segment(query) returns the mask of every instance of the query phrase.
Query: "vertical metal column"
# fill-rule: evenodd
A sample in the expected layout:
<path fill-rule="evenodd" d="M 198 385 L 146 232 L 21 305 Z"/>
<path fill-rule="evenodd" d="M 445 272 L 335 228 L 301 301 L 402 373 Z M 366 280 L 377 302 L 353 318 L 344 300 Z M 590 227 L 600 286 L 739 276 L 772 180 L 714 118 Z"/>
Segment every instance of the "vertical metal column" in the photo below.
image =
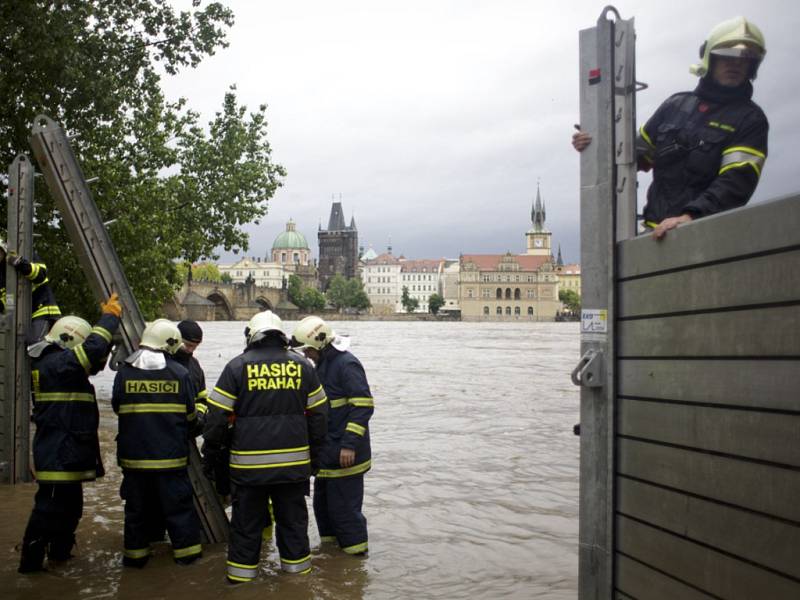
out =
<path fill-rule="evenodd" d="M 593 141 L 582 153 L 580 162 L 581 192 L 581 250 L 582 284 L 581 359 L 572 374 L 573 382 L 581 386 L 580 428 L 579 595 L 581 599 L 608 599 L 612 597 L 614 582 L 614 512 L 615 352 L 614 337 L 615 293 L 615 241 L 635 235 L 636 191 L 635 166 L 634 38 L 633 21 L 622 21 L 614 7 L 605 7 L 595 27 L 580 31 L 580 128 L 592 135 Z M 610 12 L 616 16 L 616 22 L 609 20 Z"/>
<path fill-rule="evenodd" d="M 14 443 L 9 456 L 12 466 L 8 475 L 8 483 L 32 481 L 30 458 L 30 405 L 31 383 L 30 367 L 26 352 L 26 339 L 31 320 L 31 285 L 29 279 L 18 277 L 15 269 L 4 264 L 0 268 L 6 268 L 6 316 L 8 327 L 6 335 L 6 393 L 4 401 L 11 410 L 5 413 L 13 423 L 13 433 L 8 441 Z M 27 156 L 20 154 L 15 159 L 10 168 L 8 203 L 8 250 L 31 259 L 33 251 L 33 212 L 34 168 Z"/>

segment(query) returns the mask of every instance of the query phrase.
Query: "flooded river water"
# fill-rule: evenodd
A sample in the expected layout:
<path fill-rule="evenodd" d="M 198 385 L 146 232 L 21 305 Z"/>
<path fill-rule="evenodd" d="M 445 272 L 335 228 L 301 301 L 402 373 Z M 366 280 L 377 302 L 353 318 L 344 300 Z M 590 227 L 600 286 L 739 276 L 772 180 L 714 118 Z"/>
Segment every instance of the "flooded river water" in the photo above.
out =
<path fill-rule="evenodd" d="M 263 547 L 260 577 L 252 584 L 232 587 L 225 583 L 225 545 L 205 546 L 203 559 L 188 567 L 174 565 L 168 544 L 155 545 L 155 556 L 142 571 L 121 567 L 123 508 L 118 494 L 121 475 L 114 458 L 116 419 L 108 403 L 114 373 L 107 372 L 93 379 L 101 402 L 101 439 L 107 476 L 85 487 L 85 505 L 75 558 L 42 574 L 17 576 L 18 545 L 31 509 L 35 484 L 0 487 L 0 598 L 79 600 L 109 598 L 199 600 L 210 598 L 351 599 L 386 599 L 531 598 L 564 599 L 577 597 L 577 552 L 578 440 L 571 431 L 578 418 L 578 390 L 570 382 L 569 373 L 577 361 L 580 342 L 577 323 L 490 323 L 366 322 L 333 323 L 334 329 L 352 336 L 352 349 L 365 366 L 377 407 L 370 424 L 374 467 L 366 476 L 364 512 L 369 521 L 369 556 L 362 558 L 347 556 L 328 544 L 321 545 L 310 511 L 313 572 L 305 577 L 281 574 L 274 540 Z M 212 387 L 226 362 L 242 350 L 244 322 L 204 322 L 205 340 L 196 353 Z"/>

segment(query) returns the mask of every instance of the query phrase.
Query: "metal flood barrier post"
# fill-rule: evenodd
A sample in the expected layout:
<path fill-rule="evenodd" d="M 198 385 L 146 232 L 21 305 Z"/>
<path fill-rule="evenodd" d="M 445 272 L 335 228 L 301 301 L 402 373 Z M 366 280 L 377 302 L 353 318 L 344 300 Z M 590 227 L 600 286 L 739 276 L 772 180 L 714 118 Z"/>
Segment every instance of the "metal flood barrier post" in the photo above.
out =
<path fill-rule="evenodd" d="M 117 293 L 124 308 L 118 333 L 119 339 L 111 363 L 113 369 L 137 348 L 146 323 L 126 278 L 117 254 L 68 139 L 61 127 L 48 117 L 41 115 L 35 119 L 31 139 L 34 154 L 61 215 L 83 270 L 97 299 L 104 300 L 113 292 Z M 207 542 L 213 543 L 227 541 L 228 522 L 223 508 L 211 484 L 203 473 L 200 456 L 195 443 L 189 443 L 189 473 L 194 491 L 194 500 Z"/>
<path fill-rule="evenodd" d="M 27 482 L 32 480 L 30 458 L 30 405 L 31 383 L 30 365 L 26 353 L 26 339 L 31 319 L 30 281 L 23 277 L 18 277 L 15 269 L 3 263 L 0 268 L 6 269 L 5 309 L 0 330 L 2 374 L 0 413 L 3 425 L 0 432 L 0 478 L 5 483 Z M 34 169 L 27 155 L 19 154 L 9 167 L 7 250 L 28 257 L 32 256 L 33 236 L 33 205 Z"/>
<path fill-rule="evenodd" d="M 571 377 L 581 387 L 579 549 L 579 598 L 584 599 L 800 599 L 800 290 L 800 193 L 718 214 L 680 226 L 658 242 L 650 234 L 633 238 L 635 208 L 634 95 L 633 21 L 622 21 L 611 7 L 604 10 L 596 27 L 580 32 L 581 128 L 594 136 L 581 157 L 582 356 Z"/>
<path fill-rule="evenodd" d="M 613 284 L 616 261 L 616 240 L 634 236 L 636 219 L 635 120 L 635 40 L 633 20 L 622 20 L 613 6 L 602 11 L 596 27 L 580 31 L 580 128 L 593 136 L 593 141 L 582 153 L 580 161 L 581 245 L 582 284 L 581 359 L 572 374 L 573 382 L 581 386 L 580 417 L 579 572 L 579 598 L 611 598 L 613 586 L 614 498 L 614 422 L 615 341 L 614 337 L 615 297 Z"/>

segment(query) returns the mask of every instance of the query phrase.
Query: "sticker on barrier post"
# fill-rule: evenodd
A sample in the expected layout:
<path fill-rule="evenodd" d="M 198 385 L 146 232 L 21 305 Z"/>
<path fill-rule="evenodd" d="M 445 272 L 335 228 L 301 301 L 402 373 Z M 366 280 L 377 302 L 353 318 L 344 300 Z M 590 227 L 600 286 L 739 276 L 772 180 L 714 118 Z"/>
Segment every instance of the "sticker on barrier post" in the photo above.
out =
<path fill-rule="evenodd" d="M 608 330 L 607 309 L 582 309 L 581 314 L 581 333 L 607 333 Z"/>

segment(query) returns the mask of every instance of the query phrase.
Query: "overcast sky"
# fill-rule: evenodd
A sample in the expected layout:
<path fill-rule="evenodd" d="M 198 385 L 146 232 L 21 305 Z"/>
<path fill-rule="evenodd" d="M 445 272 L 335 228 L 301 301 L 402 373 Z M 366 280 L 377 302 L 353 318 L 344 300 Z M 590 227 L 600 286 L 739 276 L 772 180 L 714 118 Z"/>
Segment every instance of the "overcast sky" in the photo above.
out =
<path fill-rule="evenodd" d="M 259 226 L 249 225 L 251 244 L 246 256 L 264 256 L 290 216 L 307 239 L 316 258 L 318 224 L 327 225 L 332 196 L 342 200 L 346 218 L 355 217 L 361 245 L 383 252 L 390 238 L 395 253 L 411 258 L 457 257 L 461 253 L 523 252 L 538 181 L 547 209 L 547 224 L 569 263 L 580 259 L 578 156 L 568 142 L 578 118 L 578 31 L 594 26 L 606 2 L 537 2 L 533 0 L 302 0 L 282 1 L 230 0 L 237 21 L 229 34 L 230 46 L 191 70 L 163 82 L 168 98 L 182 96 L 209 121 L 230 84 L 237 84 L 239 101 L 253 108 L 266 102 L 273 158 L 287 169 L 285 183 L 270 202 L 269 213 Z M 793 1 L 675 1 L 667 2 L 619 1 L 615 5 L 624 19 L 634 17 L 637 36 L 637 79 L 650 85 L 637 98 L 638 121 L 643 122 L 668 95 L 697 85 L 688 71 L 706 34 L 719 21 L 742 14 L 757 24 L 766 36 L 768 53 L 755 84 L 755 98 L 770 118 L 769 157 L 753 201 L 760 201 L 800 190 L 797 172 L 800 126 L 797 111 L 800 76 L 797 36 L 800 32 L 800 4 Z M 172 0 L 177 9 L 190 9 L 191 0 Z M 650 179 L 640 176 L 640 198 Z M 236 259 L 224 254 L 221 263 Z"/>

